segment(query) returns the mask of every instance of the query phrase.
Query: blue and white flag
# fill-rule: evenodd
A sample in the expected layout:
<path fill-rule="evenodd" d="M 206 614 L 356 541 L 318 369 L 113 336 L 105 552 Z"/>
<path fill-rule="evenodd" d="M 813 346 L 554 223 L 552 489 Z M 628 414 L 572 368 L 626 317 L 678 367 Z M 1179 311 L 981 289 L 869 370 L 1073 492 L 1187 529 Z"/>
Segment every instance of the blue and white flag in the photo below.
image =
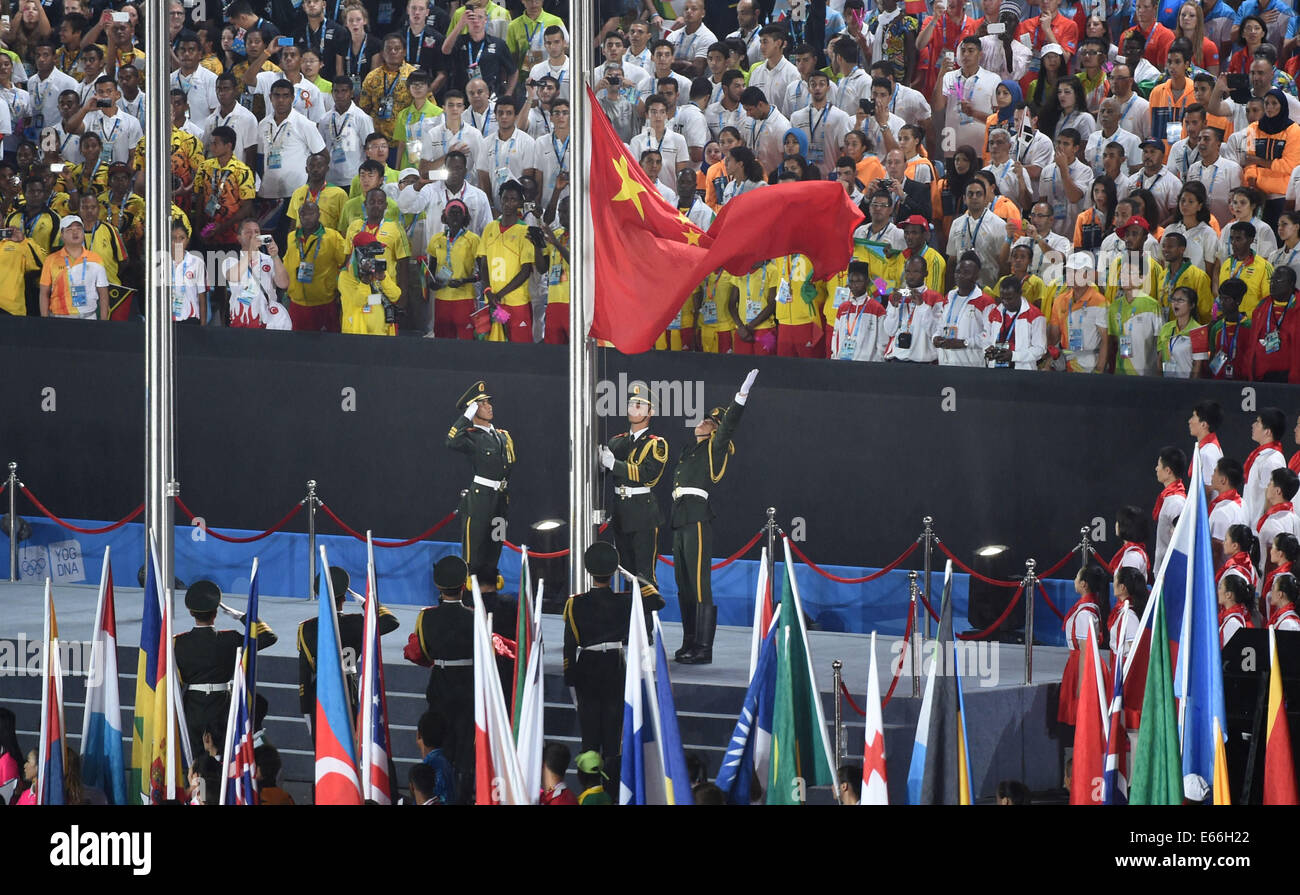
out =
<path fill-rule="evenodd" d="M 762 643 L 738 721 L 724 756 L 715 784 L 726 793 L 729 804 L 749 805 L 757 795 L 750 790 L 753 778 L 765 782 L 769 779 L 771 740 L 776 678 L 776 621 L 783 604 L 778 604 L 772 625 Z"/>
<path fill-rule="evenodd" d="M 620 804 L 668 804 L 667 784 L 662 750 L 654 719 L 655 710 L 654 691 L 655 682 L 654 655 L 648 645 L 644 622 L 645 617 L 640 588 L 634 585 L 630 617 L 625 678 Z"/>
<path fill-rule="evenodd" d="M 123 733 L 119 692 L 114 594 L 109 549 L 106 545 L 93 633 L 91 667 L 87 681 L 81 745 L 83 782 L 104 792 L 110 804 L 127 805 L 126 772 L 122 741 Z"/>
<path fill-rule="evenodd" d="M 683 748 L 664 646 L 665 639 L 657 611 L 652 616 L 656 633 L 655 652 L 656 721 L 659 729 L 665 768 L 667 801 L 670 805 L 693 805 L 693 796 Z"/>

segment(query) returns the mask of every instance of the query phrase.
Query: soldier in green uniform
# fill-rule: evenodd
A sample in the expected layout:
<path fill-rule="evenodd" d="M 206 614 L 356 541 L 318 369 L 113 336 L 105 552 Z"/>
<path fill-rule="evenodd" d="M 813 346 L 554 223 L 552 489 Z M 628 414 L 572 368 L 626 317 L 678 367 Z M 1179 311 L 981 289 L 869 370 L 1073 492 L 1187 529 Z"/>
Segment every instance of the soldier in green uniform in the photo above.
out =
<path fill-rule="evenodd" d="M 679 457 L 673 474 L 672 513 L 674 569 L 683 624 L 683 647 L 675 653 L 676 661 L 686 664 L 711 664 L 717 612 L 711 596 L 712 520 L 715 514 L 710 503 L 710 489 L 724 478 L 728 457 L 734 452 L 732 440 L 758 369 L 750 371 L 730 406 L 714 408 L 694 430 L 696 441 L 685 448 Z"/>
<path fill-rule="evenodd" d="M 201 580 L 188 587 L 184 603 L 195 621 L 192 630 L 174 636 L 175 662 L 180 681 L 184 689 L 183 704 L 187 729 L 194 758 L 204 754 L 203 734 L 210 731 L 214 743 L 223 741 L 228 718 L 236 652 L 244 643 L 243 631 L 215 629 L 215 619 L 223 597 L 220 589 L 213 581 Z M 278 639 L 269 626 L 260 621 L 255 621 L 253 631 L 259 650 L 271 647 Z M 230 612 L 237 620 L 243 618 L 239 613 Z"/>
<path fill-rule="evenodd" d="M 498 528 L 498 521 L 506 518 L 508 507 L 507 483 L 516 458 L 514 444 L 508 432 L 493 425 L 494 410 L 484 382 L 480 379 L 461 396 L 457 406 L 462 412 L 452 425 L 445 442 L 449 449 L 469 455 L 474 477 L 458 508 L 463 520 L 462 551 L 469 573 L 478 577 L 480 590 L 485 593 L 497 591 L 497 567 L 504 537 Z"/>
<path fill-rule="evenodd" d="M 352 715 L 356 717 L 358 692 L 358 668 L 364 640 L 364 614 L 343 612 L 350 589 L 350 577 L 346 569 L 333 565 L 329 570 L 338 620 L 339 639 L 344 665 L 345 679 Z M 317 641 L 318 615 L 313 615 L 299 625 L 297 634 L 300 710 L 314 739 L 315 734 L 313 723 L 315 716 L 317 670 L 315 652 Z M 381 636 L 398 628 L 400 623 L 395 615 L 383 605 L 377 605 L 376 620 Z M 320 584 L 318 580 L 313 586 L 318 596 Z"/>
<path fill-rule="evenodd" d="M 614 499 L 612 517 L 614 541 L 622 567 L 656 587 L 652 596 L 646 595 L 648 611 L 663 607 L 663 600 L 658 597 L 656 576 L 658 532 L 662 517 L 657 500 L 652 490 L 662 476 L 668 457 L 668 442 L 649 430 L 654 408 L 648 387 L 644 382 L 635 382 L 630 386 L 627 411 L 628 431 L 615 436 L 600 451 L 600 464 L 613 475 Z"/>
<path fill-rule="evenodd" d="M 462 598 L 468 574 L 466 563 L 459 557 L 449 554 L 434 565 L 434 583 L 440 594 L 439 605 L 420 610 L 403 656 L 412 662 L 431 669 L 426 695 L 429 710 L 439 719 L 445 732 L 442 748 L 457 774 L 457 791 L 463 800 L 474 801 L 474 617 L 472 609 L 464 604 Z"/>
<path fill-rule="evenodd" d="M 624 651 L 630 620 L 631 602 L 627 594 L 615 593 L 610 586 L 610 580 L 619 567 L 619 553 L 609 542 L 595 542 L 584 554 L 584 565 L 593 578 L 593 589 L 570 597 L 563 610 L 564 630 L 563 661 L 565 683 L 575 689 L 583 752 L 590 750 L 603 754 L 607 766 L 618 767 L 619 763 L 611 760 L 620 754 L 623 715 Z"/>

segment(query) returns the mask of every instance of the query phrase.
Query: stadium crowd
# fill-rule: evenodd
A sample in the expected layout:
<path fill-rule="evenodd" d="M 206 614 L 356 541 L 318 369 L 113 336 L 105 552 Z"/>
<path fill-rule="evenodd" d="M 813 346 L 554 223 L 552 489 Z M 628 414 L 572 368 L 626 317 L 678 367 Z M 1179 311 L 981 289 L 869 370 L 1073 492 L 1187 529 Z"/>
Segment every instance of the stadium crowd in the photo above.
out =
<path fill-rule="evenodd" d="M 1100 19 L 1088 4 L 994 0 L 949 5 L 943 0 L 846 0 L 828 3 L 820 30 L 792 17 L 787 1 L 604 0 L 591 87 L 614 128 L 665 200 L 702 230 L 734 196 L 781 181 L 837 179 L 864 214 L 846 271 L 815 271 L 804 255 L 775 258 L 740 276 L 718 271 L 698 287 L 658 341 L 661 349 L 1270 381 L 1300 378 L 1300 315 L 1291 315 L 1300 263 L 1300 100 L 1296 94 L 1300 16 L 1278 5 L 1137 1 Z M 168 0 L 174 318 L 198 324 L 566 343 L 571 81 L 567 4 L 541 0 L 395 4 L 389 0 Z M 91 319 L 124 319 L 141 313 L 144 151 L 141 6 L 97 0 L 19 0 L 0 23 L 0 211 L 0 311 Z"/>

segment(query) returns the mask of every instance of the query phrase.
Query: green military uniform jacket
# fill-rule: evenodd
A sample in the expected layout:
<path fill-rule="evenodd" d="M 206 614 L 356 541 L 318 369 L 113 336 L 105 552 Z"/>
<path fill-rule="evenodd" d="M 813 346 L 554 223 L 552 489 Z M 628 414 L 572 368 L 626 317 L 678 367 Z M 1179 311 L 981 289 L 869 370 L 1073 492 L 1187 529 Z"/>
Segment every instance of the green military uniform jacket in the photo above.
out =
<path fill-rule="evenodd" d="M 674 498 L 671 522 L 673 529 L 698 522 L 711 520 L 714 516 L 708 499 L 690 495 L 677 495 L 678 488 L 693 488 L 709 491 L 725 476 L 728 458 L 735 452 L 732 439 L 743 412 L 743 406 L 733 401 L 725 411 L 720 425 L 706 440 L 689 443 L 679 456 L 673 475 Z"/>
<path fill-rule="evenodd" d="M 613 437 L 608 445 L 616 460 L 611 471 L 615 487 L 615 498 L 613 504 L 613 523 L 616 531 L 623 532 L 643 531 L 656 528 L 662 523 L 662 515 L 654 493 L 618 497 L 618 488 L 656 487 L 668 462 L 668 442 L 663 438 L 648 431 L 637 438 L 626 432 Z"/>

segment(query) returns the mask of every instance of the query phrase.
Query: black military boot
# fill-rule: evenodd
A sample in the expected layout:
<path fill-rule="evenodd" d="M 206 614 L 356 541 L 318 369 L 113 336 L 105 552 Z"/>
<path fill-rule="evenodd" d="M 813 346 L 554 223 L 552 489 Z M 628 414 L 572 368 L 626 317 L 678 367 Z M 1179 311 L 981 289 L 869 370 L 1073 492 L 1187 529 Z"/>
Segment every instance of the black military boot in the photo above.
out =
<path fill-rule="evenodd" d="M 712 664 L 712 649 L 716 631 L 717 609 L 715 604 L 702 605 L 697 608 L 696 629 L 696 646 L 679 660 L 682 664 Z"/>
<path fill-rule="evenodd" d="M 679 595 L 679 607 L 683 632 L 683 642 L 681 648 L 675 651 L 674 659 L 680 662 L 684 656 L 696 647 L 696 607 L 695 603 Z"/>

